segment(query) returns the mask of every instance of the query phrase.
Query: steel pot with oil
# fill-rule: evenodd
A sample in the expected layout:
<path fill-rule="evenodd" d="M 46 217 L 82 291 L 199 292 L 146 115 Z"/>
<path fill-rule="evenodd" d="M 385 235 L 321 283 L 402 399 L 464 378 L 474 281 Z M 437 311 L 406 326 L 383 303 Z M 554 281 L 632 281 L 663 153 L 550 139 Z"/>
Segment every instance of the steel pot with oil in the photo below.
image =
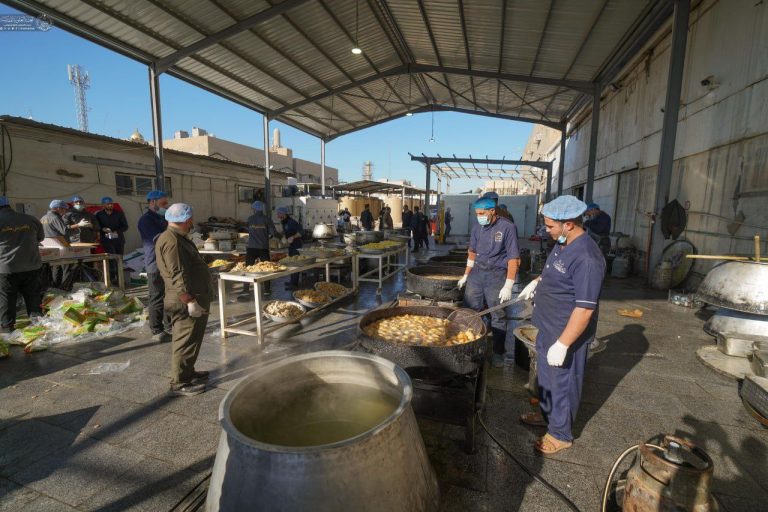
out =
<path fill-rule="evenodd" d="M 211 479 L 206 506 L 206 511 L 328 511 L 349 510 L 430 512 L 439 506 L 439 490 L 411 407 L 412 385 L 404 370 L 387 360 L 368 354 L 339 351 L 328 351 L 292 357 L 262 368 L 229 391 L 220 406 L 219 419 L 223 429 Z"/>

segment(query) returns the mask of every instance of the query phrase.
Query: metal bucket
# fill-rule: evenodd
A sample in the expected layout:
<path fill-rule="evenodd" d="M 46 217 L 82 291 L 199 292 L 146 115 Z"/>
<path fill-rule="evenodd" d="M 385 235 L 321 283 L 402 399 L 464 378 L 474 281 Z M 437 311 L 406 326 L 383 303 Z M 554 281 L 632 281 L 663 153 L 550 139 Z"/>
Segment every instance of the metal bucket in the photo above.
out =
<path fill-rule="evenodd" d="M 262 368 L 229 391 L 220 405 L 219 419 L 223 429 L 210 483 L 206 505 L 206 511 L 315 511 L 362 510 L 388 512 L 393 510 L 419 512 L 436 510 L 439 504 L 439 491 L 435 474 L 429 462 L 411 405 L 413 391 L 410 379 L 403 369 L 384 359 L 368 354 L 339 351 L 327 351 L 289 358 Z"/>

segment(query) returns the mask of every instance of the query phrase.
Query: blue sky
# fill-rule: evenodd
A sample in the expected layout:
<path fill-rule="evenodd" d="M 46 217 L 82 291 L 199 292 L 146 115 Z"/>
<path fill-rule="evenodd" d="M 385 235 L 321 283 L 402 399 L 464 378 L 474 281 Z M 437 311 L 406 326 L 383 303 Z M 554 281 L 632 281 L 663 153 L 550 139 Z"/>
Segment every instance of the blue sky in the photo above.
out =
<path fill-rule="evenodd" d="M 147 70 L 145 66 L 62 30 L 55 28 L 46 32 L 0 32 L 0 62 L 3 78 L 0 82 L 0 113 L 31 118 L 38 121 L 71 127 L 77 126 L 73 88 L 67 80 L 67 64 L 81 64 L 91 75 L 91 86 L 88 92 L 90 132 L 126 139 L 136 127 L 149 140 L 152 136 Z M 422 114 L 396 120 L 344 136 L 326 145 L 327 164 L 340 169 L 340 179 L 347 181 L 361 179 L 363 161 L 370 160 L 374 163 L 374 178 L 409 179 L 422 187 L 425 180 L 423 165 L 410 161 L 408 152 L 449 155 L 500 158 L 518 158 L 532 127 L 528 124 L 461 114 L 435 113 L 435 142 L 430 143 L 431 114 Z M 169 76 L 160 78 L 164 138 L 170 138 L 175 130 L 201 127 L 221 138 L 257 147 L 263 146 L 262 119 L 259 114 Z M 320 139 L 273 121 L 270 126 L 280 126 L 283 145 L 292 148 L 296 157 L 319 162 Z M 452 184 L 452 192 L 469 190 L 480 185 L 478 181 L 463 180 Z M 13 9 L 0 4 L 0 14 L 17 13 Z"/>

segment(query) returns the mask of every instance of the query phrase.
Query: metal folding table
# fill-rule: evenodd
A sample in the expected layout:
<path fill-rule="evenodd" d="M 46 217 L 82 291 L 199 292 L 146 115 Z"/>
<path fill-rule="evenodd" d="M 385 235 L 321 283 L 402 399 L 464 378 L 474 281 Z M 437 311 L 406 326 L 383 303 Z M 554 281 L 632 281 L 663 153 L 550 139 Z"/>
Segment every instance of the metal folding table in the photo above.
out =
<path fill-rule="evenodd" d="M 359 259 L 368 259 L 377 260 L 378 264 L 377 267 L 362 274 L 358 278 L 358 282 L 371 282 L 378 283 L 377 295 L 381 294 L 383 282 L 399 272 L 404 271 L 407 267 L 410 260 L 410 250 L 406 243 L 397 248 L 379 253 L 370 253 L 358 252 L 355 257 L 357 261 L 357 267 L 360 268 L 359 263 Z M 404 252 L 406 257 L 403 264 L 397 263 L 399 255 Z M 393 264 L 391 257 L 396 258 Z"/>
<path fill-rule="evenodd" d="M 266 274 L 241 273 L 219 273 L 218 289 L 220 322 L 221 329 L 220 334 L 222 339 L 226 338 L 228 333 L 244 335 L 257 337 L 259 345 L 263 343 L 264 337 L 267 332 L 288 324 L 272 322 L 263 318 L 262 311 L 262 284 L 275 279 L 310 270 L 325 267 L 325 276 L 326 282 L 330 282 L 330 274 L 331 264 L 340 263 L 347 259 L 351 259 L 352 267 L 352 280 L 353 286 L 352 293 L 356 293 L 358 286 L 358 262 L 354 255 L 348 254 L 321 260 L 311 264 L 298 267 L 290 267 L 285 271 Z M 253 284 L 255 319 L 250 317 L 227 326 L 226 322 L 225 307 L 227 303 L 225 281 Z M 340 298 L 320 307 L 309 310 L 305 315 L 319 311 L 337 302 Z M 238 327 L 252 322 L 256 323 L 256 331 L 243 329 Z M 265 322 L 273 324 L 264 327 Z"/>

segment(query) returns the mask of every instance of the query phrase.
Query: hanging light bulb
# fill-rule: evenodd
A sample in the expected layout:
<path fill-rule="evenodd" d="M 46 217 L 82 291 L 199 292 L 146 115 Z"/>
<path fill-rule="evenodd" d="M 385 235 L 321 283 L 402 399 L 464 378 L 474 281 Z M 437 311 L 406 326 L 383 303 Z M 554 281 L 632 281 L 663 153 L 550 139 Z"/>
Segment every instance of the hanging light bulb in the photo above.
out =
<path fill-rule="evenodd" d="M 412 78 L 410 74 L 410 72 L 408 76 L 409 80 L 408 102 L 407 109 L 409 110 L 405 113 L 407 117 L 412 117 L 414 113 L 410 111 L 411 107 L 412 109 L 411 102 Z"/>
<path fill-rule="evenodd" d="M 429 140 L 430 143 L 434 143 L 435 142 L 434 133 L 434 110 L 431 110 L 431 136 Z"/>
<path fill-rule="evenodd" d="M 413 113 L 411 112 L 407 112 L 405 115 L 408 117 L 412 117 L 413 115 Z"/>
<path fill-rule="evenodd" d="M 362 50 L 359 46 L 358 42 L 359 28 L 359 0 L 356 0 L 355 21 L 355 39 L 353 48 L 351 50 L 352 54 L 357 55 L 362 54 Z"/>

